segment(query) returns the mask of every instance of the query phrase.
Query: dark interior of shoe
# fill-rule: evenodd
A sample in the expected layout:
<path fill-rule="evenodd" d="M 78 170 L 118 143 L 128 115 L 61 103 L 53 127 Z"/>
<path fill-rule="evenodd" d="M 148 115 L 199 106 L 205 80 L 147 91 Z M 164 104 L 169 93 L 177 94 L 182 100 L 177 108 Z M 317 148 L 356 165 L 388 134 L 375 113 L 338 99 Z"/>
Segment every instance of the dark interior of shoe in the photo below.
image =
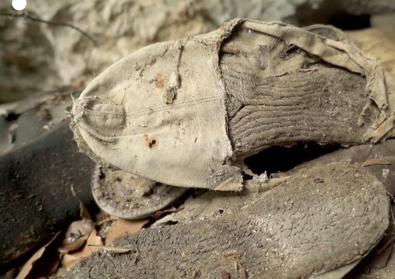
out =
<path fill-rule="evenodd" d="M 371 26 L 370 21 L 370 15 L 363 14 L 361 15 L 354 15 L 346 13 L 339 13 L 329 18 L 329 20 L 328 24 L 330 24 L 334 26 L 343 30 L 358 30 L 366 28 L 368 28 Z"/>
<path fill-rule="evenodd" d="M 249 157 L 244 160 L 245 163 L 253 173 L 260 175 L 266 171 L 268 176 L 275 173 L 288 171 L 298 165 L 311 160 L 340 149 L 339 145 L 320 145 L 316 143 L 299 143 L 290 147 L 278 146 L 274 146 L 264 150 L 259 153 Z"/>

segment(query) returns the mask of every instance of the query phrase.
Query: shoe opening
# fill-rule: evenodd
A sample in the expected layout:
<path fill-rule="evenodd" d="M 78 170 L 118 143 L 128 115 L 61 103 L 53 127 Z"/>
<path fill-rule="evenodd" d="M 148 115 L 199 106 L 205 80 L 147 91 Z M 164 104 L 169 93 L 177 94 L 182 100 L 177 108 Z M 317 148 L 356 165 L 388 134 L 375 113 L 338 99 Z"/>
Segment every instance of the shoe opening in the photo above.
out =
<path fill-rule="evenodd" d="M 340 149 L 340 145 L 320 145 L 316 143 L 299 143 L 290 147 L 278 146 L 274 146 L 264 150 L 261 152 L 245 159 L 244 162 L 252 172 L 258 175 L 262 174 L 266 172 L 268 176 L 280 172 L 285 172 L 303 163 Z"/>
<path fill-rule="evenodd" d="M 339 13 L 329 18 L 329 22 L 328 23 L 340 29 L 345 30 L 358 30 L 367 28 L 371 27 L 370 19 L 370 15 L 365 14 L 359 15 L 354 15 L 346 13 Z"/>

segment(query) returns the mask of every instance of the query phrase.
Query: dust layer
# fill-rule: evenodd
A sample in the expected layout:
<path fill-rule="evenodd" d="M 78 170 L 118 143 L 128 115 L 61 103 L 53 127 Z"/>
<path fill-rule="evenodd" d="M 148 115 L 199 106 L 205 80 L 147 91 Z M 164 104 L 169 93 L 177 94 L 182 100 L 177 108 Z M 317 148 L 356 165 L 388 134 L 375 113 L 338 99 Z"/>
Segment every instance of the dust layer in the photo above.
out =
<path fill-rule="evenodd" d="M 130 253 L 122 254 L 113 254 L 106 252 L 100 252 L 73 268 L 70 272 L 57 275 L 61 278 L 243 278 L 310 278 L 333 271 L 357 262 L 367 254 L 380 240 L 389 223 L 389 203 L 384 187 L 375 177 L 359 167 L 343 163 L 326 165 L 302 170 L 278 186 L 255 197 L 245 206 L 231 213 L 203 221 L 145 229 L 138 234 L 121 239 L 116 245 L 132 249 Z"/>

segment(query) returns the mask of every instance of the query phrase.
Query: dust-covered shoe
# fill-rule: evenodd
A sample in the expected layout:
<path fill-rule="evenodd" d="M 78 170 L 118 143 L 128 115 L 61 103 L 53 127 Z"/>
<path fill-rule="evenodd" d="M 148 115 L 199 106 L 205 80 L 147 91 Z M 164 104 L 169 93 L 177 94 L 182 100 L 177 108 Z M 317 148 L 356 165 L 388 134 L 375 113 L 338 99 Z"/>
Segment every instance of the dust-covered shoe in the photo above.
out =
<path fill-rule="evenodd" d="M 145 229 L 136 235 L 128 236 L 115 243 L 118 247 L 127 248 L 132 252 L 123 254 L 99 253 L 74 267 L 65 277 L 72 278 L 256 278 L 323 278 L 340 279 L 354 266 L 379 242 L 389 223 L 389 200 L 382 184 L 372 175 L 362 168 L 345 163 L 336 163 L 302 170 L 273 188 L 260 194 L 245 197 L 249 201 L 244 207 L 235 202 L 233 209 L 215 218 L 197 219 L 191 222 Z"/>
<path fill-rule="evenodd" d="M 347 145 L 378 141 L 393 135 L 392 129 L 394 120 L 394 80 L 375 62 L 366 57 L 337 29 L 321 26 L 311 27 L 303 29 L 281 23 L 266 22 L 243 19 L 237 19 L 229 22 L 219 29 L 210 33 L 180 40 L 155 44 L 144 48 L 120 60 L 94 79 L 74 103 L 72 113 L 75 138 L 81 149 L 96 159 L 143 177 L 166 184 L 183 187 L 196 187 L 227 191 L 241 190 L 243 185 L 241 164 L 244 158 L 273 145 L 289 145 L 299 142 L 335 143 Z"/>

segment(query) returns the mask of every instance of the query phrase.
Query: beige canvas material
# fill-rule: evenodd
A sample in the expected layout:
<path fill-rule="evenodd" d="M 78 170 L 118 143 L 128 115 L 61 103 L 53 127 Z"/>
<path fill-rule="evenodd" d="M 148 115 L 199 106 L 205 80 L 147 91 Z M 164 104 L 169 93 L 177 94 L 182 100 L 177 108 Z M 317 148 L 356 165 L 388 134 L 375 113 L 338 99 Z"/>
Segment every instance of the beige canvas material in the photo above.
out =
<path fill-rule="evenodd" d="M 365 76 L 367 80 L 366 96 L 367 102 L 358 122 L 362 126 L 366 126 L 365 141 L 376 142 L 392 134 L 394 115 L 393 117 L 394 93 L 389 90 L 392 80 L 375 61 L 366 57 L 351 43 L 346 40 L 329 39 L 313 32 L 281 23 L 266 22 L 243 19 L 236 19 L 226 24 L 221 28 L 210 33 L 177 41 L 161 43 L 146 47 L 120 60 L 94 79 L 73 104 L 73 128 L 77 142 L 82 149 L 96 159 L 107 162 L 129 172 L 166 184 L 184 187 L 196 187 L 230 191 L 242 189 L 242 177 L 240 168 L 232 164 L 233 150 L 227 134 L 227 114 L 226 107 L 227 97 L 219 67 L 219 51 L 224 40 L 230 37 L 237 27 L 268 35 L 268 45 L 272 37 L 279 39 L 289 45 L 293 45 L 314 56 L 319 57 L 325 62 Z M 288 72 L 302 70 L 303 60 L 296 57 L 287 64 L 271 63 L 264 74 L 270 76 L 284 75 Z M 373 122 L 369 114 L 373 110 L 377 116 Z M 365 118 L 369 120 L 374 125 L 367 125 Z"/>
<path fill-rule="evenodd" d="M 242 177 L 238 168 L 225 162 L 232 156 L 232 148 L 227 135 L 225 102 L 226 94 L 219 74 L 218 55 L 222 40 L 226 38 L 238 21 L 233 21 L 221 29 L 205 35 L 178 41 L 161 43 L 146 47 L 124 58 L 94 79 L 75 102 L 73 108 L 74 130 L 77 139 L 93 156 L 132 173 L 163 183 L 177 186 L 232 190 L 240 190 L 242 186 Z"/>

